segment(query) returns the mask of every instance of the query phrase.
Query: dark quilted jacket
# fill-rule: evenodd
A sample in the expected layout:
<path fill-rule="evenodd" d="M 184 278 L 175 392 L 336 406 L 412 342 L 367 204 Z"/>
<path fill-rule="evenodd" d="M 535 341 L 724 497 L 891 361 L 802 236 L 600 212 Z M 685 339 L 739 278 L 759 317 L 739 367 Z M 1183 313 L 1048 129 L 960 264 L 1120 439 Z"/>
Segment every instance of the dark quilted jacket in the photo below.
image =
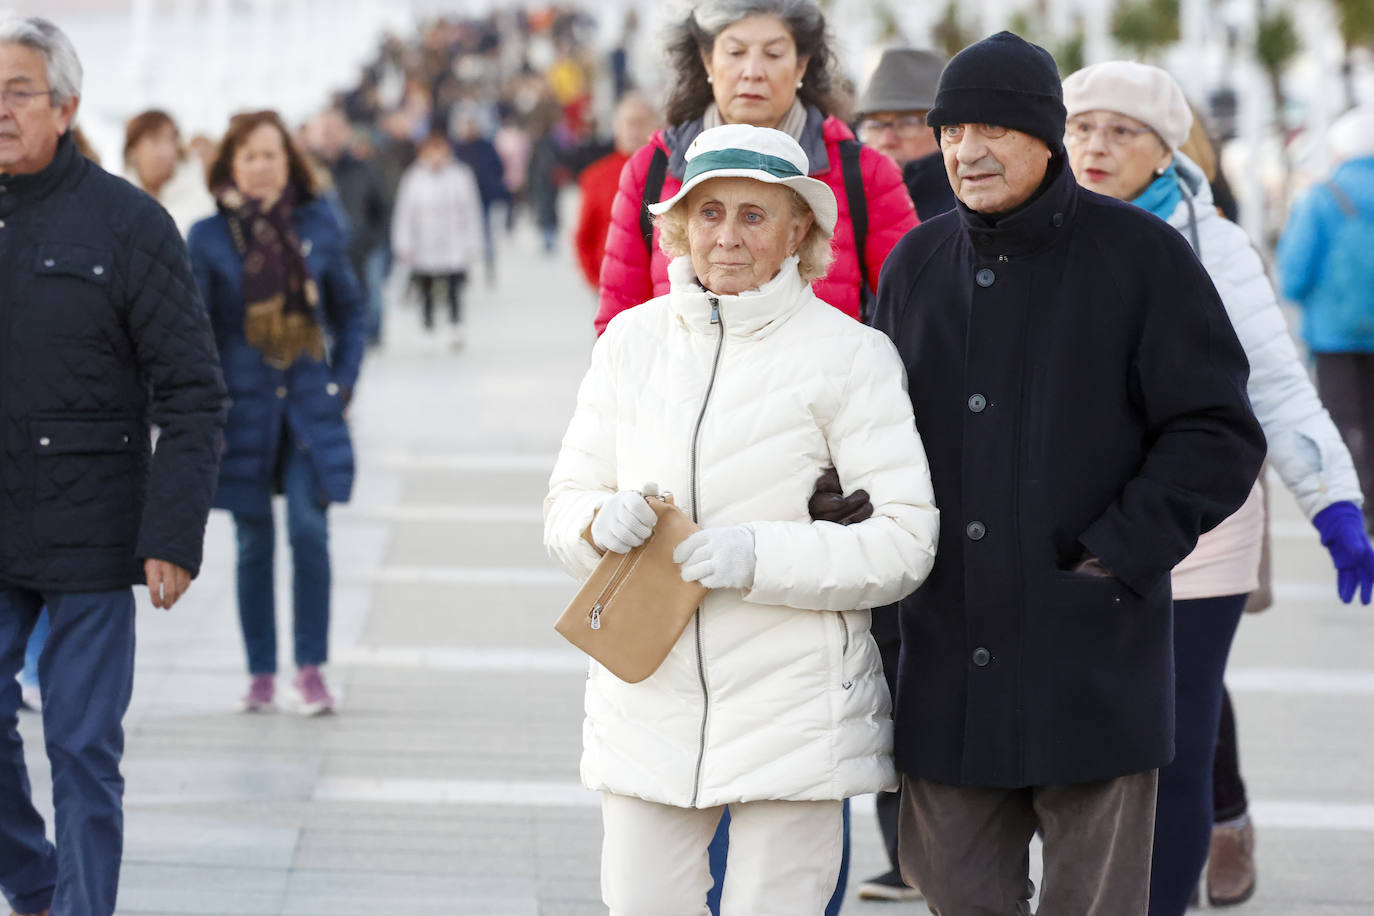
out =
<path fill-rule="evenodd" d="M 310 453 L 320 503 L 348 501 L 354 478 L 354 453 L 343 411 L 357 379 L 365 347 L 366 305 L 347 257 L 345 233 L 325 200 L 318 198 L 295 207 L 295 229 L 306 251 L 306 264 L 320 287 L 322 314 L 329 344 L 326 362 L 303 356 L 285 370 L 269 366 L 245 337 L 241 259 L 222 213 L 193 225 L 188 242 L 193 271 L 209 311 L 232 402 L 225 434 L 226 448 L 213 505 L 235 512 L 261 516 L 269 512 L 283 429 L 289 425 L 294 444 Z"/>
<path fill-rule="evenodd" d="M 8 584 L 70 592 L 111 590 L 143 581 L 142 559 L 161 558 L 197 574 L 219 457 L 226 393 L 209 327 L 176 225 L 152 198 L 85 160 L 65 136 L 50 166 L 31 176 L 0 176 L 0 430 L 4 451 L 0 466 L 0 579 Z M 150 421 L 161 426 L 155 453 L 151 449 Z"/>

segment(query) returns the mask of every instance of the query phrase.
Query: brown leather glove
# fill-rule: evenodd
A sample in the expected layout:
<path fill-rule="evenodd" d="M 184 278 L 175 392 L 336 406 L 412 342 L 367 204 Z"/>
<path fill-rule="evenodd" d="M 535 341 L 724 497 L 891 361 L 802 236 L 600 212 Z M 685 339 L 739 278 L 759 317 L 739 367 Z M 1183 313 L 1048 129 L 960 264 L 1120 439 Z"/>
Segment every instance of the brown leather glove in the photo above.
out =
<path fill-rule="evenodd" d="M 813 521 L 827 521 L 847 525 L 863 521 L 871 517 L 873 513 L 873 507 L 866 491 L 860 488 L 847 496 L 843 495 L 837 471 L 831 467 L 822 474 L 808 503 L 808 509 Z"/>

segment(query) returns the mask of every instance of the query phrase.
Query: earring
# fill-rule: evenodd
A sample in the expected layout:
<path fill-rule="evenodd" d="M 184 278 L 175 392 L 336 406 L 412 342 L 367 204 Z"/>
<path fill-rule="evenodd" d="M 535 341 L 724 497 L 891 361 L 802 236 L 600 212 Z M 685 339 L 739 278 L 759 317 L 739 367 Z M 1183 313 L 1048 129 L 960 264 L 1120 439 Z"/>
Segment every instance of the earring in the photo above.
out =
<path fill-rule="evenodd" d="M 709 73 L 706 77 L 706 82 L 709 84 L 713 84 L 713 79 L 712 77 Z"/>
<path fill-rule="evenodd" d="M 796 84 L 796 89 L 801 90 L 803 87 L 803 82 L 802 80 L 798 80 Z"/>

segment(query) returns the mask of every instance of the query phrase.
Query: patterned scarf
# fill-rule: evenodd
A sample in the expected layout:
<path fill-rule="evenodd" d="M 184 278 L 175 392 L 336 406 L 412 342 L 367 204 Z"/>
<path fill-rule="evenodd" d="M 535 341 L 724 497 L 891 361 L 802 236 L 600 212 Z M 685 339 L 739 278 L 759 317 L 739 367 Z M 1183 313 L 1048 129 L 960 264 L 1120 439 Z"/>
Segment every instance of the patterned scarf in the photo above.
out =
<path fill-rule="evenodd" d="M 318 315 L 319 288 L 309 273 L 293 224 L 295 193 L 290 185 L 268 209 L 231 186 L 217 194 L 218 207 L 227 219 L 235 245 L 244 261 L 242 282 L 246 315 L 244 329 L 248 342 L 260 351 L 265 362 L 274 368 L 287 369 L 303 354 L 320 361 L 324 356 L 324 338 Z"/>
<path fill-rule="evenodd" d="M 795 99 L 776 129 L 788 134 L 800 143 L 802 134 L 807 122 L 807 111 L 800 99 Z M 706 110 L 703 116 L 702 125 L 703 130 L 719 126 L 726 123 L 717 105 L 713 102 Z"/>

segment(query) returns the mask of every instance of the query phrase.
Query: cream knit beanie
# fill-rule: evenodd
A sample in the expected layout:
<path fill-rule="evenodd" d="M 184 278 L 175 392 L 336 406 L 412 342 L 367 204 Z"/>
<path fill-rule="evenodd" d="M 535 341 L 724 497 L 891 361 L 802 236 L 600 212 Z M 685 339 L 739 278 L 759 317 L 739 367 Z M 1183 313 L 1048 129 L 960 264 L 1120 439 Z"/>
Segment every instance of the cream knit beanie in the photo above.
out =
<path fill-rule="evenodd" d="M 1187 140 L 1193 121 L 1193 116 L 1182 90 L 1170 74 L 1160 68 L 1130 61 L 1109 61 L 1081 69 L 1063 81 L 1064 99 L 1068 118 L 1089 111 L 1112 111 L 1134 118 L 1153 129 L 1174 152 Z"/>

